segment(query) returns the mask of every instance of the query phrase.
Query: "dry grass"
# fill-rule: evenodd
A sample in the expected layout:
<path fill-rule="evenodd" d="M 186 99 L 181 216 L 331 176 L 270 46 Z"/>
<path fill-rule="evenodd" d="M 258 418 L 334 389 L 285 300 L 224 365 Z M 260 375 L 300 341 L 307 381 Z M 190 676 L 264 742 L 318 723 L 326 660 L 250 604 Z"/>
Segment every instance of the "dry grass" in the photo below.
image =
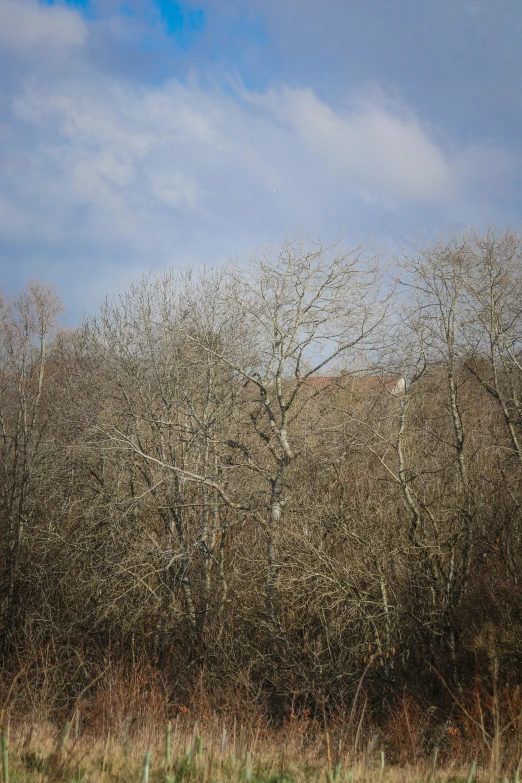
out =
<path fill-rule="evenodd" d="M 307 710 L 294 712 L 293 704 L 283 724 L 275 727 L 240 687 L 212 699 L 201 683 L 183 706 L 174 697 L 160 673 L 144 661 L 127 668 L 110 663 L 72 698 L 70 682 L 60 669 L 41 658 L 0 679 L 0 725 L 9 731 L 9 783 L 81 783 L 128 783 L 344 783 L 365 781 L 377 783 L 467 781 L 472 760 L 477 760 L 474 781 L 516 781 L 522 760 L 522 691 L 518 688 L 477 687 L 460 702 L 455 696 L 452 708 L 444 713 L 404 694 L 377 722 L 368 705 L 368 695 L 362 692 L 349 711 L 328 712 L 325 706 L 314 715 Z M 143 778 L 144 757 L 151 752 L 150 780 Z M 167 743 L 171 750 L 166 760 Z"/>
<path fill-rule="evenodd" d="M 444 769 L 425 759 L 400 766 L 388 766 L 379 738 L 369 742 L 365 749 L 356 755 L 351 750 L 336 758 L 333 770 L 328 769 L 326 739 L 322 733 L 310 737 L 293 728 L 267 734 L 259 727 L 235 723 L 228 730 L 217 724 L 201 727 L 179 719 L 171 724 L 170 757 L 166 758 L 166 729 L 151 725 L 133 725 L 130 720 L 118 730 L 97 736 L 81 731 L 81 722 L 75 716 L 70 726 L 67 738 L 51 723 L 30 724 L 24 721 L 11 723 L 9 734 L 9 783 L 66 783 L 76 781 L 84 783 L 120 783 L 131 781 L 147 783 L 144 765 L 145 756 L 150 750 L 151 760 L 149 783 L 277 783 L 345 783 L 360 781 L 376 783 L 467 781 L 471 765 L 458 760 L 446 763 Z M 476 768 L 473 781 L 504 780 L 494 775 L 489 765 Z M 517 780 L 516 773 L 511 773 L 509 781 Z"/>

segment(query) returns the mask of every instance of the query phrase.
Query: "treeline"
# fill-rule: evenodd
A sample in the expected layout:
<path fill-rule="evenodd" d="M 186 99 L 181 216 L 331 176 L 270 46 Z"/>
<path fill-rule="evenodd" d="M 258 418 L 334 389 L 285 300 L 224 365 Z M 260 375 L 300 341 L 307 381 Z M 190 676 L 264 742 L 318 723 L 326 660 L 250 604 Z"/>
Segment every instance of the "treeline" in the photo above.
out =
<path fill-rule="evenodd" d="M 0 308 L 0 617 L 2 670 L 14 674 L 43 650 L 60 671 L 72 700 L 85 691 L 109 658 L 129 667 L 146 659 L 165 679 L 173 702 L 184 704 L 199 686 L 223 706 L 238 689 L 274 717 L 284 717 L 290 709 L 350 710 L 363 691 L 376 713 L 407 690 L 436 706 L 473 689 L 479 679 L 517 683 L 522 659 L 522 239 L 512 230 L 457 234 L 406 249 L 388 277 L 382 275 L 378 255 L 367 246 L 349 252 L 313 241 L 294 241 L 218 271 L 184 274 L 166 271 L 134 283 L 75 330 L 60 330 L 58 297 L 44 285 L 32 284 L 14 300 L 3 298 Z"/>

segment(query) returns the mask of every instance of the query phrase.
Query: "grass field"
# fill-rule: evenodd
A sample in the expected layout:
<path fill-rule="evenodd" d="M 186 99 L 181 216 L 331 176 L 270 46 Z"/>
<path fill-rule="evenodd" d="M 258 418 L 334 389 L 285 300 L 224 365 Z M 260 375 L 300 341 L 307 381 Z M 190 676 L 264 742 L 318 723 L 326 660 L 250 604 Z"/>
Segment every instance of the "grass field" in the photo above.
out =
<path fill-rule="evenodd" d="M 79 731 L 78 722 L 74 720 L 59 731 L 50 724 L 16 723 L 2 732 L 2 766 L 4 783 L 66 783 L 95 781 L 99 783 L 224 783 L 349 783 L 359 781 L 382 783 L 440 782 L 505 781 L 519 783 L 518 771 L 514 770 L 507 775 L 491 764 L 446 760 L 439 765 L 436 752 L 431 758 L 400 766 L 389 764 L 378 737 L 356 754 L 347 750 L 341 757 L 335 754 L 328 735 L 304 736 L 294 731 L 283 731 L 266 737 L 260 730 L 236 725 L 228 732 L 216 726 L 199 733 L 198 725 L 172 723 L 161 729 L 124 725 L 102 737 Z"/>

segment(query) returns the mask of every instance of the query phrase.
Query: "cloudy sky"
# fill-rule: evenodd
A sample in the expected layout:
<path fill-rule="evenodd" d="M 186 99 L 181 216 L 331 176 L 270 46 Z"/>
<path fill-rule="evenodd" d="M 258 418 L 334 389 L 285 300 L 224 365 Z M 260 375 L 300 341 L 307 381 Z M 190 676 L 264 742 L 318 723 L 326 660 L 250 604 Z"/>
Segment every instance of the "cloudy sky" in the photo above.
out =
<path fill-rule="evenodd" d="M 453 227 L 489 222 L 519 226 L 522 199 L 522 4 L 519 0 L 184 0 L 87 0 L 43 2 L 36 0 L 0 0 L 0 285 L 9 292 L 36 278 L 53 283 L 63 296 L 70 323 L 134 277 L 152 268 L 220 263 L 297 232 L 319 232 L 326 240 L 343 236 L 348 245 L 370 235 L 389 247 L 421 230 L 430 234 Z"/>

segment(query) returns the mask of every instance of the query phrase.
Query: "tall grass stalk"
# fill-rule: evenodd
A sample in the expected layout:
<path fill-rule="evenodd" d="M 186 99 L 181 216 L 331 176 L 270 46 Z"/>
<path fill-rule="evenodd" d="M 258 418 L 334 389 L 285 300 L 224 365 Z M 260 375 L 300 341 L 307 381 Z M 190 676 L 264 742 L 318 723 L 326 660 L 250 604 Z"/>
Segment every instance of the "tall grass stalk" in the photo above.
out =
<path fill-rule="evenodd" d="M 144 760 L 142 776 L 142 783 L 148 783 L 150 775 L 151 757 L 151 752 L 150 750 L 146 752 Z"/>
<path fill-rule="evenodd" d="M 431 780 L 435 780 L 437 766 L 438 754 L 439 750 L 438 745 L 435 745 L 432 752 L 431 765 L 431 774 L 429 778 Z"/>
<path fill-rule="evenodd" d="M 328 767 L 330 771 L 332 768 L 332 760 L 331 751 L 330 738 L 327 721 L 326 714 L 325 700 L 323 698 L 322 710 L 323 708 L 323 717 L 325 734 L 326 740 L 327 753 Z"/>
<path fill-rule="evenodd" d="M 467 779 L 467 783 L 471 783 L 474 779 L 475 772 L 477 764 L 477 763 L 474 759 L 471 764 Z"/>
<path fill-rule="evenodd" d="M 71 722 L 69 721 L 65 723 L 60 736 L 60 742 L 58 751 L 60 756 L 62 755 L 65 749 L 71 726 Z"/>
<path fill-rule="evenodd" d="M 108 732 L 104 750 L 104 752 L 102 764 L 101 776 L 100 780 L 103 781 L 104 777 L 106 762 L 108 753 L 110 738 L 110 732 Z"/>
<path fill-rule="evenodd" d="M 245 783 L 250 783 L 252 776 L 252 766 L 251 753 L 247 751 L 246 756 L 246 761 L 245 766 L 244 779 Z"/>
<path fill-rule="evenodd" d="M 166 726 L 165 751 L 165 769 L 167 773 L 170 769 L 171 761 L 171 724 L 169 721 Z"/>
<path fill-rule="evenodd" d="M 2 729 L 1 740 L 2 761 L 2 765 L 3 779 L 4 783 L 9 783 L 9 733 L 7 728 Z"/>

